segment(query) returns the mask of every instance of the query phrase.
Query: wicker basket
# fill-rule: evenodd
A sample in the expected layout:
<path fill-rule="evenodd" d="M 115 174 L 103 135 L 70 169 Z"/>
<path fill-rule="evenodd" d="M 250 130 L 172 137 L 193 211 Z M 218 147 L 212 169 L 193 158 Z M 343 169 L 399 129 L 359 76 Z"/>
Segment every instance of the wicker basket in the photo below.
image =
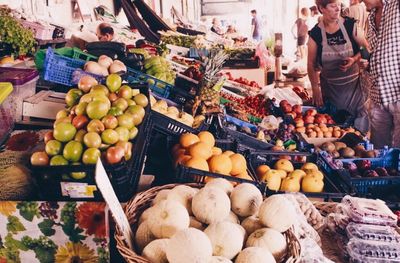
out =
<path fill-rule="evenodd" d="M 170 184 L 166 185 L 152 188 L 146 191 L 140 193 L 136 195 L 134 199 L 130 200 L 125 207 L 125 213 L 132 228 L 133 233 L 135 233 L 138 227 L 138 223 L 140 215 L 148 208 L 152 205 L 152 201 L 156 196 L 159 191 L 166 189 L 172 189 L 179 184 Z M 151 263 L 150 261 L 136 253 L 136 252 L 130 249 L 129 248 L 121 231 L 117 225 L 115 236 L 117 247 L 120 253 L 128 263 Z M 290 229 L 284 233 L 287 240 L 288 245 L 287 254 L 285 262 L 288 263 L 295 263 L 299 261 L 300 257 L 300 244 L 293 231 Z M 186 184 L 186 185 L 197 188 L 201 188 L 203 185 L 198 184 L 194 183 Z M 136 247 L 136 245 L 133 239 L 133 243 Z"/>

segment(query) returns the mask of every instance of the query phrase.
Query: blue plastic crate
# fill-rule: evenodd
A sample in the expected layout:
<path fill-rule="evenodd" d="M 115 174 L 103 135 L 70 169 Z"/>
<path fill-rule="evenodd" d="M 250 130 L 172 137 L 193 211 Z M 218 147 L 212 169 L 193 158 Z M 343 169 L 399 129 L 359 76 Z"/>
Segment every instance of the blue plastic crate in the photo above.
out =
<path fill-rule="evenodd" d="M 81 70 L 87 61 L 77 59 L 69 58 L 55 53 L 51 48 L 48 48 L 46 54 L 44 65 L 44 79 L 48 81 L 60 84 L 67 86 L 73 86 L 77 84 L 77 83 L 73 81 L 74 77 L 73 77 L 75 72 L 80 72 L 79 75 L 90 75 L 94 77 L 101 82 L 103 77 L 88 73 Z"/>
<path fill-rule="evenodd" d="M 156 78 L 136 70 L 129 68 L 128 67 L 126 77 L 128 82 L 134 82 L 139 81 L 148 83 L 151 90 L 151 91 L 160 96 L 163 98 L 168 98 L 170 94 L 170 92 L 174 87 L 174 86 Z"/>
<path fill-rule="evenodd" d="M 344 186 L 351 191 L 355 191 L 359 196 L 365 196 L 369 194 L 371 188 L 377 188 L 386 186 L 391 185 L 400 185 L 400 176 L 389 176 L 369 177 L 365 177 L 359 178 L 351 177 L 350 172 L 346 169 L 339 169 L 331 164 L 323 153 L 321 153 L 319 158 L 318 163 L 324 170 L 325 173 L 333 180 L 343 185 L 343 182 L 347 185 Z M 378 167 L 383 167 L 387 169 L 395 169 L 400 172 L 400 149 L 394 148 L 388 151 L 385 155 L 379 158 L 367 158 L 345 159 L 340 159 L 343 163 L 347 163 L 362 160 L 367 160 L 371 161 L 371 169 L 374 169 Z"/>
<path fill-rule="evenodd" d="M 208 56 L 209 52 L 206 48 L 199 48 L 201 49 L 194 48 L 190 48 L 189 51 L 189 57 L 192 58 L 200 58 L 202 56 Z"/>

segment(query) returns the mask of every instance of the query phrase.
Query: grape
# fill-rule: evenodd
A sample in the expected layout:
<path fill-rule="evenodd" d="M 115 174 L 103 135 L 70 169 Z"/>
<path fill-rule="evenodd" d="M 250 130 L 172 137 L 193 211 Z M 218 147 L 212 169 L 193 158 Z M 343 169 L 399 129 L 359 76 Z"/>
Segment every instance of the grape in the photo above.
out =
<path fill-rule="evenodd" d="M 51 219 L 57 219 L 57 210 L 59 207 L 58 203 L 56 202 L 43 202 L 39 207 L 40 214 L 44 217 Z"/>
<path fill-rule="evenodd" d="M 67 202 L 64 206 L 61 211 L 61 221 L 65 222 L 66 223 L 75 222 L 75 217 L 76 203 L 74 202 Z"/>

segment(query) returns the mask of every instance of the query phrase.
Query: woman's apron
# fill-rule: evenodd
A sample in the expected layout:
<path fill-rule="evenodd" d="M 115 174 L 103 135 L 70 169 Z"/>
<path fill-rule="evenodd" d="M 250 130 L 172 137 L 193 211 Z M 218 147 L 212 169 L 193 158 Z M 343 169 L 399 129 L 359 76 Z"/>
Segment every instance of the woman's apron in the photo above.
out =
<path fill-rule="evenodd" d="M 345 44 L 333 45 L 328 45 L 325 27 L 322 20 L 319 25 L 321 29 L 322 37 L 322 54 L 321 58 L 322 66 L 320 77 L 321 89 L 324 100 L 330 102 L 339 110 L 346 110 L 355 118 L 354 125 L 356 128 L 363 132 L 368 131 L 369 127 L 368 116 L 365 103 L 365 97 L 361 88 L 359 74 L 359 67 L 357 63 L 354 63 L 348 70 L 344 72 L 340 70 L 339 66 L 343 63 L 344 59 L 353 56 L 354 54 L 351 42 L 343 23 L 339 20 L 339 26 L 346 42 Z"/>

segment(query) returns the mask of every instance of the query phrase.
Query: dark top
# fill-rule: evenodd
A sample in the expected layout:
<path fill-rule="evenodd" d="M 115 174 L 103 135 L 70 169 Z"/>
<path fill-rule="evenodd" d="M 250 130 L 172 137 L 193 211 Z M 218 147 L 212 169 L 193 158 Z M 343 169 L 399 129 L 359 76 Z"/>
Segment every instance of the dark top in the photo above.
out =
<path fill-rule="evenodd" d="M 308 32 L 308 27 L 306 23 L 306 20 L 301 18 L 298 18 L 295 23 L 296 23 L 297 27 L 297 36 L 300 37 L 306 36 Z"/>
<path fill-rule="evenodd" d="M 259 37 L 260 35 L 260 23 L 258 17 L 256 16 L 257 17 L 253 17 L 252 20 L 251 25 L 255 26 L 254 27 L 253 36 L 253 38 L 255 37 Z"/>
<path fill-rule="evenodd" d="M 223 34 L 218 32 L 214 27 L 213 25 L 211 28 L 211 31 L 219 35 L 223 35 Z"/>
<path fill-rule="evenodd" d="M 317 23 L 309 32 L 309 36 L 316 42 L 317 46 L 317 60 L 320 65 L 322 65 L 321 61 L 322 49 L 322 37 L 321 28 L 320 28 Z M 344 23 L 345 28 L 349 36 L 352 46 L 354 54 L 354 55 L 358 53 L 359 51 L 359 47 L 357 43 L 354 39 L 353 36 L 353 32 L 354 26 L 356 21 L 354 19 L 350 18 L 345 18 Z M 333 45 L 344 44 L 347 42 L 344 38 L 343 34 L 340 29 L 333 34 L 327 33 L 327 39 L 328 45 Z"/>

